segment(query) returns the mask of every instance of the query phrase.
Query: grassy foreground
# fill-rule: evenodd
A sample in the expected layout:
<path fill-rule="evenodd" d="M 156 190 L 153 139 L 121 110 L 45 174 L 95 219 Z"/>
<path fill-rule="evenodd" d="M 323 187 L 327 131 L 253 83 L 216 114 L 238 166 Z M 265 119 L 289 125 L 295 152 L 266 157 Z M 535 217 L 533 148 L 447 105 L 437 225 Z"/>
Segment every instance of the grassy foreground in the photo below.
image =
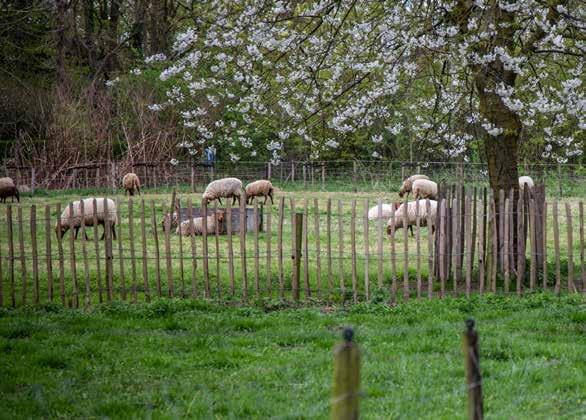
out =
<path fill-rule="evenodd" d="M 577 418 L 586 414 L 586 299 L 580 295 L 556 297 L 550 294 L 538 294 L 522 298 L 493 296 L 413 302 L 392 308 L 384 305 L 357 305 L 347 308 L 280 308 L 277 301 L 246 308 L 230 308 L 184 300 L 160 300 L 150 304 L 116 304 L 99 306 L 89 313 L 50 306 L 38 309 L 1 310 L 0 323 L 0 418 L 60 417 L 249 418 L 328 418 L 332 376 L 332 347 L 338 339 L 341 326 L 352 325 L 363 351 L 362 389 L 364 393 L 362 412 L 365 418 L 466 418 L 466 395 L 461 340 L 464 319 L 472 315 L 478 322 L 486 413 L 491 418 Z"/>

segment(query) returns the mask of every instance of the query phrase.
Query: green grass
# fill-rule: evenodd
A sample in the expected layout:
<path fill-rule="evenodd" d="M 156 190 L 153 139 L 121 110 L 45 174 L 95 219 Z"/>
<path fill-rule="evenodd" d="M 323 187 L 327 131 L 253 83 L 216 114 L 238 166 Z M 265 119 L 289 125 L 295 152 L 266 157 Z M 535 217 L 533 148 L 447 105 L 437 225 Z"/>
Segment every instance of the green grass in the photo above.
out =
<path fill-rule="evenodd" d="M 421 300 L 393 307 L 371 304 L 323 308 L 285 308 L 278 302 L 264 302 L 252 307 L 225 307 L 187 300 L 158 300 L 149 304 L 104 304 L 86 312 L 53 306 L 0 311 L 0 418 L 76 417 L 81 418 L 328 418 L 331 391 L 333 347 L 343 326 L 352 325 L 362 350 L 362 418 L 414 418 L 445 419 L 466 418 L 466 395 L 461 339 L 465 318 L 474 316 L 479 331 L 485 414 L 494 419 L 578 418 L 586 414 L 586 358 L 586 299 L 579 295 L 556 297 L 550 294 L 537 294 L 522 298 L 487 295 L 471 299 Z"/>

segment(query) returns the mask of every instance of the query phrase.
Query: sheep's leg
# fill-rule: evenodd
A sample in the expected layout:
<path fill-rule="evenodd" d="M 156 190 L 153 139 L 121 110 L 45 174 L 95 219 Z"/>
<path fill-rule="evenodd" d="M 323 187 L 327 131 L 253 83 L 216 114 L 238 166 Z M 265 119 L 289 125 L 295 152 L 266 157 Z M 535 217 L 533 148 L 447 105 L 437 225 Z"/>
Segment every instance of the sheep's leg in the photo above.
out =
<path fill-rule="evenodd" d="M 273 201 L 273 192 L 272 188 L 269 192 L 269 196 L 271 200 L 271 204 L 275 203 Z"/>
<path fill-rule="evenodd" d="M 78 235 L 80 227 L 75 227 L 75 231 L 74 238 L 76 240 L 78 239 Z"/>
<path fill-rule="evenodd" d="M 409 228 L 411 233 L 411 237 L 414 237 L 413 229 L 413 225 L 409 225 Z"/>
<path fill-rule="evenodd" d="M 115 225 L 113 224 L 111 224 L 111 228 L 112 234 L 113 239 L 115 240 L 117 239 L 116 234 Z"/>
<path fill-rule="evenodd" d="M 218 201 L 221 206 L 222 204 L 221 197 L 218 197 Z"/>
<path fill-rule="evenodd" d="M 104 240 L 105 236 L 105 230 L 106 228 L 105 224 L 101 223 L 103 227 L 103 233 L 100 239 L 100 240 Z"/>
<path fill-rule="evenodd" d="M 140 186 L 137 186 L 137 190 L 139 195 L 141 195 L 140 188 Z"/>
<path fill-rule="evenodd" d="M 232 205 L 234 205 L 236 201 L 236 195 L 232 195 Z"/>
<path fill-rule="evenodd" d="M 265 199 L 263 203 L 263 205 L 266 205 L 268 199 L 268 195 L 269 194 L 265 195 Z"/>

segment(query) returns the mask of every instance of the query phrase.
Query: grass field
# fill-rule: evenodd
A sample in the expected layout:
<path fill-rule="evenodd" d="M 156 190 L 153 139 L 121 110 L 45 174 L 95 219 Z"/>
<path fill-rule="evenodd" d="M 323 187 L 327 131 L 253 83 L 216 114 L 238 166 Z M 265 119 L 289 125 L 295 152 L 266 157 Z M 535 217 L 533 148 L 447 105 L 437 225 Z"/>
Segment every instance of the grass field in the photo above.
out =
<path fill-rule="evenodd" d="M 389 203 L 398 200 L 397 193 L 366 192 L 341 192 L 333 193 L 280 191 L 276 197 L 285 197 L 285 216 L 283 222 L 283 247 L 284 285 L 286 296 L 290 297 L 292 265 L 291 259 L 292 247 L 290 198 L 296 199 L 296 211 L 303 211 L 304 199 L 308 200 L 309 223 L 308 227 L 308 275 L 314 298 L 317 294 L 317 264 L 316 235 L 314 229 L 314 198 L 318 204 L 322 296 L 328 292 L 330 278 L 326 256 L 328 213 L 326 209 L 327 199 L 332 198 L 331 222 L 332 282 L 334 300 L 340 300 L 340 267 L 343 271 L 346 290 L 351 288 L 351 202 L 356 199 L 356 240 L 358 293 L 361 297 L 365 292 L 364 278 L 366 242 L 364 235 L 365 200 L 369 200 L 368 206 L 374 206 L 378 197 Z M 24 199 L 22 205 L 24 254 L 29 303 L 32 298 L 33 282 L 30 222 L 30 205 L 35 203 L 37 215 L 37 243 L 39 258 L 39 277 L 41 301 L 47 301 L 46 237 L 48 232 L 51 240 L 52 266 L 55 297 L 59 300 L 59 271 L 57 243 L 53 228 L 57 217 L 56 204 L 61 203 L 63 209 L 71 200 L 94 195 L 95 191 L 52 192 Z M 117 230 L 122 239 L 113 243 L 113 262 L 115 295 L 119 296 L 123 276 L 127 290 L 133 287 L 135 281 L 139 300 L 144 299 L 143 253 L 141 240 L 140 199 L 135 199 L 133 217 L 134 242 L 129 240 L 129 208 L 125 197 L 119 194 L 121 221 Z M 148 192 L 142 197 L 145 201 L 145 228 L 146 272 L 152 296 L 156 294 L 157 272 L 161 282 L 162 295 L 168 295 L 164 239 L 159 223 L 169 206 L 171 193 L 153 194 Z M 192 260 L 190 237 L 181 239 L 173 233 L 170 238 L 171 269 L 175 280 L 175 296 L 190 295 L 196 287 L 199 294 L 204 290 L 201 237 L 195 238 L 196 260 Z M 76 270 L 80 293 L 85 294 L 85 270 L 82 254 L 84 244 L 88 255 L 88 274 L 91 304 L 99 301 L 96 291 L 105 285 L 104 242 L 98 242 L 98 253 L 92 238 L 94 229 L 88 228 L 90 241 L 75 240 Z M 258 284 L 263 296 L 270 283 L 275 296 L 279 286 L 277 243 L 278 205 L 264 207 L 265 226 L 268 211 L 272 216 L 271 244 L 272 250 L 270 280 L 267 276 L 267 232 L 259 232 L 259 249 Z M 561 273 L 565 279 L 567 271 L 567 225 L 564 204 L 571 203 L 573 214 L 572 226 L 575 282 L 580 283 L 580 253 L 578 203 L 584 197 L 568 197 L 561 202 L 559 207 L 560 229 Z M 209 238 L 209 273 L 212 296 L 217 296 L 218 288 L 223 298 L 230 294 L 227 236 L 223 235 L 218 238 L 219 254 L 216 254 L 215 238 Z M 371 257 L 368 265 L 372 292 L 377 292 L 377 224 L 371 222 L 367 224 L 369 235 L 368 248 Z M 18 210 L 13 207 L 13 240 L 15 248 L 16 304 L 22 303 L 22 275 L 19 245 L 19 227 L 16 221 Z M 248 284 L 248 296 L 256 296 L 256 268 L 254 262 L 254 234 L 248 234 L 246 239 Z M 242 264 L 239 239 L 236 234 L 233 239 L 235 284 L 235 299 L 242 296 Z M 383 291 L 388 293 L 392 279 L 391 252 L 390 242 L 384 233 L 383 254 Z M 555 282 L 554 245 L 552 215 L 550 206 L 548 217 L 548 237 L 549 287 Z M 65 257 L 64 272 L 65 294 L 70 296 L 72 288 L 69 233 L 64 237 L 63 249 Z M 400 288 L 403 274 L 404 248 L 403 230 L 395 236 L 396 274 Z M 416 279 L 416 266 L 417 244 L 413 238 L 409 238 L 407 247 L 409 276 L 413 291 Z M 5 259 L 8 255 L 6 213 L 4 207 L 0 213 L 0 253 Z M 421 268 L 423 281 L 427 279 L 427 228 L 421 230 Z M 9 302 L 10 284 L 7 260 L 4 260 L 2 273 L 5 302 Z M 158 273 L 155 257 L 154 225 L 158 225 L 158 247 L 161 258 Z M 183 206 L 190 197 L 199 206 L 200 194 L 182 193 Z M 45 205 L 50 205 L 49 230 L 45 223 Z M 154 224 L 152 222 L 151 201 L 155 208 Z M 342 212 L 338 212 L 338 199 L 342 204 Z M 440 285 L 436 282 L 433 287 L 437 291 Z M 99 277 L 96 259 L 100 262 Z M 530 275 L 528 261 L 526 275 Z M 122 258 L 120 254 L 119 241 L 122 247 Z M 195 276 L 193 281 L 192 274 L 195 265 Z M 341 238 L 339 232 L 340 225 L 343 233 Z M 121 272 L 120 261 L 124 264 Z M 562 289 L 567 289 L 563 281 Z"/>
<path fill-rule="evenodd" d="M 0 418 L 76 417 L 89 418 L 328 418 L 332 377 L 332 350 L 343 326 L 353 326 L 363 353 L 362 384 L 362 418 L 410 418 L 449 419 L 466 417 L 466 395 L 461 339 L 465 318 L 475 317 L 479 333 L 486 418 L 504 419 L 579 418 L 586 415 L 586 301 L 582 295 L 556 297 L 550 294 L 536 294 L 522 298 L 493 296 L 413 302 L 395 307 L 362 304 L 349 307 L 309 308 L 284 308 L 277 302 L 254 307 L 225 307 L 184 300 L 158 300 L 150 304 L 115 304 L 98 306 L 88 312 L 63 309 L 59 306 L 0 311 Z"/>

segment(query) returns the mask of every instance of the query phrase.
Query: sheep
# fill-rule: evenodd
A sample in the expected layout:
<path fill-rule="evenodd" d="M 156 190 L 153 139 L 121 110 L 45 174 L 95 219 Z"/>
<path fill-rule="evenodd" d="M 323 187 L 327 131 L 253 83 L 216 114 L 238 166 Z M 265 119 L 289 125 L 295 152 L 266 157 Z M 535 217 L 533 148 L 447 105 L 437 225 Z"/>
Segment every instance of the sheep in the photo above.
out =
<path fill-rule="evenodd" d="M 233 199 L 232 205 L 238 200 L 239 205 L 240 203 L 241 196 L 243 192 L 242 181 L 236 178 L 224 178 L 218 180 L 212 181 L 207 187 L 202 197 L 206 204 L 217 199 L 221 205 L 222 204 L 221 199 L 223 197 L 228 198 L 232 197 Z"/>
<path fill-rule="evenodd" d="M 381 207 L 381 213 L 380 218 L 384 218 L 386 221 L 390 217 L 393 212 L 399 207 L 399 203 L 387 204 L 383 203 Z M 375 220 L 379 219 L 379 210 L 378 206 L 371 207 L 368 211 L 368 220 Z"/>
<path fill-rule="evenodd" d="M 387 223 L 387 234 L 392 236 L 397 229 L 404 228 L 404 208 L 405 204 L 404 203 L 394 212 L 394 218 L 390 218 Z M 411 201 L 407 203 L 407 226 L 411 227 L 411 226 L 416 225 L 416 201 Z M 427 207 L 426 200 L 419 200 L 419 206 L 420 226 L 427 226 Z M 432 225 L 431 228 L 433 234 L 435 230 L 435 223 L 437 212 L 437 201 L 433 200 L 430 200 L 430 212 Z"/>
<path fill-rule="evenodd" d="M 177 227 L 176 231 L 177 235 L 188 236 L 192 234 L 192 231 L 194 235 L 203 235 L 203 217 L 197 217 L 192 219 L 192 221 L 188 220 L 184 221 Z M 219 210 L 214 214 L 212 214 L 206 217 L 207 223 L 206 230 L 208 233 L 215 232 L 217 226 L 219 231 L 224 219 L 224 211 Z"/>
<path fill-rule="evenodd" d="M 124 176 L 122 180 L 123 187 L 130 196 L 134 195 L 135 190 L 137 190 L 139 195 L 140 195 L 140 181 L 138 177 L 135 173 L 130 172 L 125 175 Z"/>
<path fill-rule="evenodd" d="M 412 189 L 413 195 L 415 200 L 420 199 L 430 199 L 437 200 L 438 191 L 438 187 L 436 183 L 430 180 L 420 179 L 414 181 L 412 185 Z"/>
<path fill-rule="evenodd" d="M 60 226 L 61 230 L 59 232 L 59 222 L 56 222 L 55 231 L 58 238 L 62 238 L 65 233 L 70 229 L 75 229 L 75 239 L 77 239 L 79 230 L 82 226 L 81 211 L 81 204 L 83 201 L 84 211 L 84 222 L 85 226 L 94 226 L 94 199 L 96 203 L 95 211 L 98 225 L 103 225 L 104 231 L 100 240 L 104 239 L 106 231 L 106 220 L 110 221 L 112 235 L 115 240 L 116 236 L 115 226 L 118 222 L 116 204 L 112 199 L 96 198 L 86 198 L 72 202 L 73 215 L 71 214 L 69 205 L 64 209 L 60 217 Z M 105 215 L 104 204 L 107 200 L 108 214 Z"/>
<path fill-rule="evenodd" d="M 20 202 L 20 197 L 19 192 L 13 180 L 9 177 L 0 178 L 0 198 L 1 202 L 6 202 L 6 198 L 11 197 L 11 200 L 13 203 L 16 196 L 17 202 Z"/>
<path fill-rule="evenodd" d="M 245 189 L 246 195 L 247 204 L 252 202 L 254 197 L 261 196 L 265 196 L 264 205 L 270 196 L 271 204 L 273 204 L 273 195 L 274 189 L 271 181 L 267 180 L 258 180 L 248 184 Z"/>
<path fill-rule="evenodd" d="M 382 204 L 382 210 L 380 219 L 388 220 L 391 216 L 399 207 L 401 203 L 397 202 L 392 204 Z M 375 220 L 379 219 L 378 205 L 369 209 L 368 214 L 368 220 Z M 412 236 L 414 236 L 413 230 L 412 226 L 409 226 Z"/>
<path fill-rule="evenodd" d="M 527 176 L 520 176 L 518 180 L 520 189 L 523 190 L 525 185 L 527 185 L 528 189 L 532 189 L 534 187 L 534 183 L 531 177 Z"/>
<path fill-rule="evenodd" d="M 399 196 L 402 198 L 406 193 L 408 195 L 411 191 L 413 182 L 419 179 L 423 179 L 430 180 L 428 179 L 430 178 L 425 175 L 417 174 L 411 176 L 403 181 L 403 183 L 399 192 Z"/>

